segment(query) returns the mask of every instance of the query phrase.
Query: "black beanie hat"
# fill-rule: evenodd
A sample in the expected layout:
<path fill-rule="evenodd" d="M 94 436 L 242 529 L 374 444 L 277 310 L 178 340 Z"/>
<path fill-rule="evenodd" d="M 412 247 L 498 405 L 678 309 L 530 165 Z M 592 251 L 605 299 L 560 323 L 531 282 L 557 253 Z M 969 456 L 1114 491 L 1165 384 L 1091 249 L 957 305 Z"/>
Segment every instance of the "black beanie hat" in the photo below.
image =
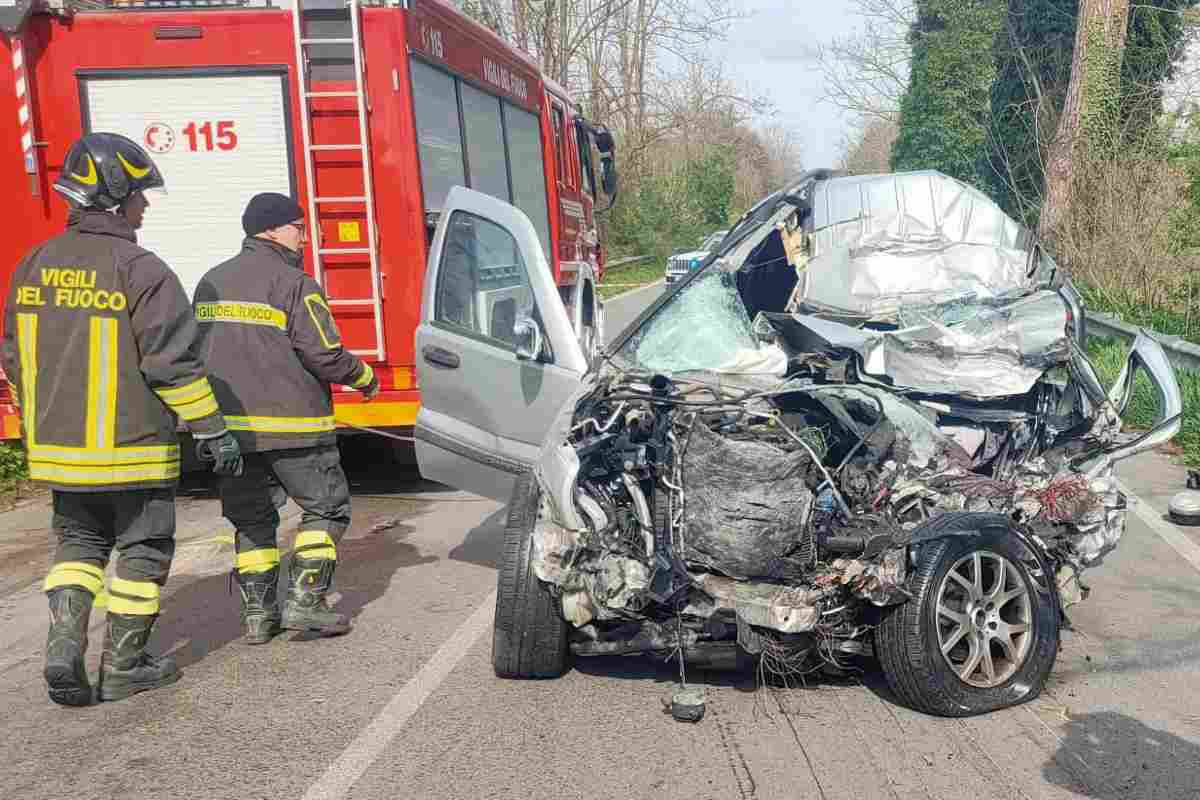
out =
<path fill-rule="evenodd" d="M 268 192 L 255 195 L 250 201 L 245 210 L 242 217 L 243 228 L 247 236 L 254 236 L 270 229 L 281 227 L 304 217 L 303 209 L 292 199 L 282 194 Z"/>

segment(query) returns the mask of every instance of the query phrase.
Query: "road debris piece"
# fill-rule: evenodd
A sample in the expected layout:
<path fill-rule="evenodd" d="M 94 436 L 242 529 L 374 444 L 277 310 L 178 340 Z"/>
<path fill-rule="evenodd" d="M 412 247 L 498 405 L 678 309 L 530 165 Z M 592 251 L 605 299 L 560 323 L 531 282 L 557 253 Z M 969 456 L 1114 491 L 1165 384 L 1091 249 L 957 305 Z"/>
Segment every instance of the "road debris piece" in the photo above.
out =
<path fill-rule="evenodd" d="M 677 689 L 672 695 L 669 704 L 670 713 L 675 720 L 685 722 L 699 722 L 705 714 L 706 703 L 705 692 L 703 688 L 695 687 Z"/>
<path fill-rule="evenodd" d="M 1169 514 L 1173 522 L 1180 525 L 1193 526 L 1200 525 L 1200 470 L 1191 469 L 1187 471 L 1186 489 L 1174 495 L 1169 504 Z"/>

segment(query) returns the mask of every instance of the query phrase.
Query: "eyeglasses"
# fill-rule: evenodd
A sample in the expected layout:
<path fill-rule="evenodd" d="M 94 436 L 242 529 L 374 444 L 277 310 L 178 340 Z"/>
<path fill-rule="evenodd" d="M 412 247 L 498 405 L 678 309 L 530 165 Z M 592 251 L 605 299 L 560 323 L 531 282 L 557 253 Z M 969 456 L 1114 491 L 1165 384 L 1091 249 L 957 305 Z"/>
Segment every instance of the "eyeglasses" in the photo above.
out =
<path fill-rule="evenodd" d="M 302 236 L 306 234 L 306 223 L 302 222 L 294 222 L 292 223 L 288 223 L 288 226 L 296 228 L 297 230 Z"/>

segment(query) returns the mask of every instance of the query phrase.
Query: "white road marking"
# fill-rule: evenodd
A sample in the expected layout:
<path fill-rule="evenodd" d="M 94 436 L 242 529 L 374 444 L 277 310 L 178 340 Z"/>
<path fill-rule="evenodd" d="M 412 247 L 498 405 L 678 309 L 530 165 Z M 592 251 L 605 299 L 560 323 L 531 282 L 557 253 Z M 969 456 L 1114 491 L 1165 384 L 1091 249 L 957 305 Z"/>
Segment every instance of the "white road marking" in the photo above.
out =
<path fill-rule="evenodd" d="M 1148 502 L 1139 497 L 1123 482 L 1118 479 L 1117 484 L 1121 490 L 1132 502 L 1132 509 L 1137 516 L 1198 571 L 1200 571 L 1200 546 L 1170 523 L 1164 520 Z"/>
<path fill-rule="evenodd" d="M 338 800 L 344 798 L 358 780 L 379 757 L 430 695 L 435 692 L 492 623 L 496 598 L 494 590 L 421 668 L 393 697 L 384 708 L 350 744 L 303 796 L 303 800 Z"/>

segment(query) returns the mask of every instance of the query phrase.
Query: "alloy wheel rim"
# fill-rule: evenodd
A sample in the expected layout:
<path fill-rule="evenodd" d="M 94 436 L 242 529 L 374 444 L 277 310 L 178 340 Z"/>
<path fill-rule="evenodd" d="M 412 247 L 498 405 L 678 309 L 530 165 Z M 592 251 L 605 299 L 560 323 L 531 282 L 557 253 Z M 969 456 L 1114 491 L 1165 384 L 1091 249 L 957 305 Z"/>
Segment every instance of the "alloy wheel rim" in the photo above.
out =
<path fill-rule="evenodd" d="M 937 592 L 935 609 L 939 648 L 945 661 L 964 683 L 979 688 L 993 688 L 1009 680 L 1024 664 L 1032 648 L 1033 638 L 1032 602 L 1029 589 L 1021 574 L 1009 559 L 991 551 L 975 551 L 958 559 L 943 578 Z"/>

